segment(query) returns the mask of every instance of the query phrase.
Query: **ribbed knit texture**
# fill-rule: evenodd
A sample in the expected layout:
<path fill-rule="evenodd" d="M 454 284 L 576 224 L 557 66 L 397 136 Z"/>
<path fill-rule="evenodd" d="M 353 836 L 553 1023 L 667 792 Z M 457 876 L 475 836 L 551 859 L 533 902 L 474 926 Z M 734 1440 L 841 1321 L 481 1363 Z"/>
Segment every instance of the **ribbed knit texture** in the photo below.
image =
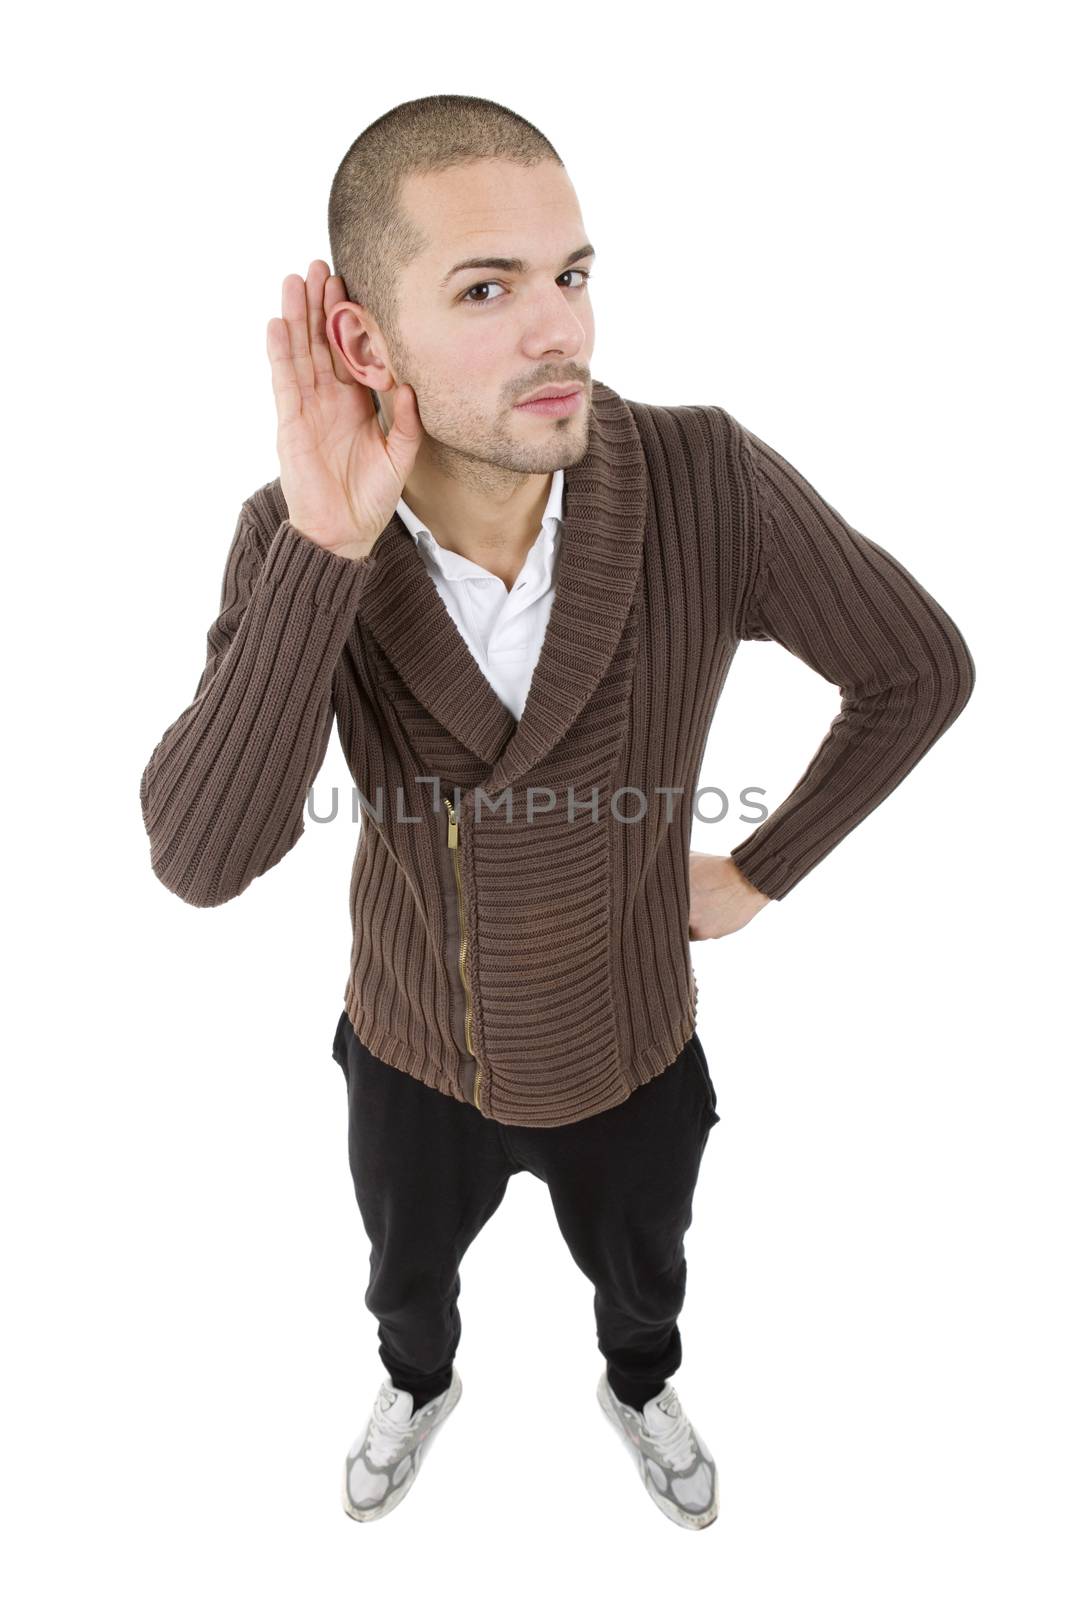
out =
<path fill-rule="evenodd" d="M 841 710 L 795 788 L 731 855 L 750 882 L 780 900 L 898 785 L 963 709 L 976 679 L 971 653 L 951 617 L 898 561 L 847 523 L 787 461 L 720 407 L 631 403 L 594 379 L 589 450 L 566 474 L 557 593 L 522 717 L 517 722 L 480 671 L 398 514 L 360 563 L 323 551 L 291 524 L 278 478 L 252 493 L 240 509 L 197 696 L 156 745 L 140 783 L 154 873 L 175 893 L 198 907 L 224 903 L 281 860 L 301 836 L 305 802 L 335 724 L 364 807 L 349 892 L 353 939 L 344 1005 L 360 1039 L 380 1058 L 441 1091 L 470 1102 L 478 1066 L 477 1109 L 502 1123 L 555 1127 L 609 1109 L 672 1063 L 695 1028 L 697 994 L 689 952 L 689 847 L 693 801 L 710 723 L 739 641 L 776 640 L 841 689 Z M 457 889 L 444 797 L 458 809 L 461 890 Z M 466 966 L 461 968 L 461 901 L 467 934 Z M 474 1054 L 465 1049 L 468 1003 Z"/>

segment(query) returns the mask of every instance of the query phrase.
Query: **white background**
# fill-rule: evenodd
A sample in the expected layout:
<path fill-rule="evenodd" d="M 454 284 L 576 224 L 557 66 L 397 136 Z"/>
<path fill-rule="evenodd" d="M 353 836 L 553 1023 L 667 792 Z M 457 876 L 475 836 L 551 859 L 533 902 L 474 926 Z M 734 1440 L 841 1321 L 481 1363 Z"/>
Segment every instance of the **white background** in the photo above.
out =
<path fill-rule="evenodd" d="M 1060 987 L 1063 447 L 1060 209 L 1062 64 L 1043 5 L 437 7 L 52 7 L 10 35 L 5 92 L 7 1033 L 3 1084 L 5 1588 L 22 1597 L 101 1591 L 113 1596 L 541 1595 L 554 1589 L 652 1596 L 706 1581 L 720 1597 L 1064 1594 L 1063 1068 Z M 594 375 L 634 400 L 722 405 L 791 460 L 851 523 L 902 559 L 962 628 L 978 668 L 971 704 L 903 785 L 792 892 L 733 937 L 693 944 L 703 1039 L 720 1103 L 693 1208 L 679 1393 L 720 1464 L 721 1517 L 699 1540 L 658 1513 L 597 1406 L 592 1290 L 568 1255 L 542 1184 L 522 1173 L 462 1269 L 461 1403 L 394 1516 L 359 1526 L 340 1510 L 342 1461 L 383 1375 L 365 1294 L 368 1254 L 347 1165 L 345 1084 L 329 1052 L 347 973 L 350 827 L 310 825 L 295 851 L 237 900 L 210 911 L 186 906 L 152 876 L 138 800 L 140 774 L 159 736 L 193 697 L 239 503 L 279 471 L 265 331 L 286 275 L 329 253 L 325 205 L 334 169 L 357 132 L 397 102 L 441 91 L 502 100 L 541 127 L 567 162 L 596 249 Z M 786 795 L 837 712 L 837 692 L 779 647 L 742 645 L 709 740 L 703 782 Z M 725 853 L 748 834 L 737 818 L 693 828 L 693 848 Z M 335 734 L 318 784 L 349 782 Z"/>

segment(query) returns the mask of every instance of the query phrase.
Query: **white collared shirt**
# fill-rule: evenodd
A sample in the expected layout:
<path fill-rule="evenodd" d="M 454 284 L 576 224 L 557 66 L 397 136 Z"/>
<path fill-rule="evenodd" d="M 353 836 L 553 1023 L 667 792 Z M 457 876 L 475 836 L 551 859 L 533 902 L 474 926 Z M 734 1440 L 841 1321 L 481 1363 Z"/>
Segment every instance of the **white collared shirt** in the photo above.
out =
<path fill-rule="evenodd" d="M 480 668 L 498 696 L 518 720 L 521 716 L 534 670 L 541 649 L 554 596 L 563 510 L 564 468 L 554 471 L 540 531 L 510 591 L 501 578 L 469 559 L 442 546 L 401 497 L 396 510 L 411 535 L 450 614 Z"/>

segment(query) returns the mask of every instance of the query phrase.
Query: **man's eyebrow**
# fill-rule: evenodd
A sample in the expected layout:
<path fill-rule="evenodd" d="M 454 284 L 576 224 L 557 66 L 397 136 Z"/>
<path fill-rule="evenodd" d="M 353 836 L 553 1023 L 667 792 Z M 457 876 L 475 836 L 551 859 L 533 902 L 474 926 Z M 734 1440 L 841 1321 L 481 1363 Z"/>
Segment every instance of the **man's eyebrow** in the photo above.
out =
<path fill-rule="evenodd" d="M 521 258 L 487 257 L 472 257 L 464 260 L 451 267 L 439 284 L 442 289 L 456 273 L 469 269 L 490 269 L 521 274 L 526 272 L 529 264 Z M 574 250 L 564 261 L 560 270 L 565 270 L 577 261 L 589 257 L 595 257 L 595 249 L 587 243 Z"/>

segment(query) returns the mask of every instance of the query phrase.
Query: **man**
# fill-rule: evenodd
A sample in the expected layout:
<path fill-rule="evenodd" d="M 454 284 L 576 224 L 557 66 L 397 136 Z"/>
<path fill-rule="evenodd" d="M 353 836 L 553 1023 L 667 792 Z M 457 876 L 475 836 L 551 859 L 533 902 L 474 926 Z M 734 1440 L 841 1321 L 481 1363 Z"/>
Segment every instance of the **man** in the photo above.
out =
<path fill-rule="evenodd" d="M 565 167 L 538 129 L 494 101 L 436 95 L 396 107 L 359 135 L 334 177 L 328 218 L 336 275 L 321 260 L 283 282 L 282 317 L 267 324 L 282 472 L 242 504 L 197 694 L 152 752 L 140 788 L 155 873 L 185 901 L 211 907 L 239 894 L 292 849 L 335 722 L 358 791 L 362 822 L 351 881 L 352 967 L 332 1050 L 347 1079 L 350 1168 L 372 1255 L 366 1303 L 376 1315 L 387 1378 L 345 1463 L 344 1508 L 358 1521 L 386 1515 L 409 1491 L 431 1440 L 458 1400 L 459 1262 L 519 1170 L 545 1181 L 568 1248 L 594 1286 L 602 1409 L 635 1457 L 649 1496 L 679 1526 L 706 1528 L 718 1513 L 716 1464 L 669 1380 L 678 1369 L 691 1199 L 718 1101 L 699 1038 L 689 940 L 732 934 L 793 887 L 897 786 L 967 703 L 975 676 L 969 649 L 948 614 L 888 552 L 852 529 L 785 459 L 717 405 L 643 406 L 591 377 L 593 253 Z M 689 855 L 691 809 L 711 716 L 740 640 L 775 639 L 841 688 L 842 708 L 793 793 L 729 856 Z"/>

